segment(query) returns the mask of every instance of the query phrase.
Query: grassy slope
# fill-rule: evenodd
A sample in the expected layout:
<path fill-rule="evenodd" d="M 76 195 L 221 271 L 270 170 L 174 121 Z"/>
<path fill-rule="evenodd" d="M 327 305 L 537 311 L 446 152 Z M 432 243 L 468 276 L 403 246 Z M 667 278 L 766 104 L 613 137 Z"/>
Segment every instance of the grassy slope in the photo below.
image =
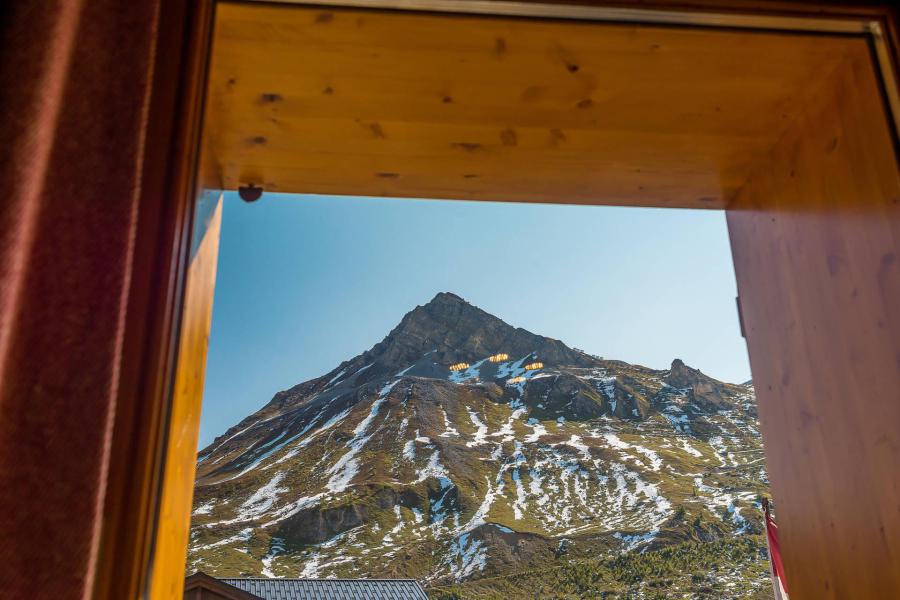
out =
<path fill-rule="evenodd" d="M 427 591 L 433 600 L 507 600 L 511 598 L 557 598 L 561 599 L 604 598 L 657 600 L 677 598 L 761 600 L 771 598 L 771 591 L 766 584 L 767 563 L 764 537 L 747 535 L 720 539 L 712 542 L 691 542 L 644 553 L 631 553 L 603 560 L 579 560 L 548 568 L 527 570 L 501 576 L 484 578 L 447 587 L 435 587 Z"/>
<path fill-rule="evenodd" d="M 710 495 L 694 483 L 696 475 L 712 490 L 740 490 L 752 496 L 765 493 L 765 484 L 758 478 L 760 441 L 744 423 L 755 425 L 755 414 L 733 413 L 743 421 L 735 424 L 727 415 L 710 415 L 692 424 L 697 436 L 687 438 L 697 455 L 686 453 L 668 421 L 656 414 L 642 423 L 605 419 L 557 424 L 549 401 L 542 422 L 548 433 L 522 450 L 531 467 L 550 447 L 594 473 L 579 451 L 561 444 L 576 434 L 591 447 L 591 455 L 602 464 L 596 474 L 608 473 L 607 464 L 620 463 L 634 469 L 672 502 L 673 514 L 651 547 L 608 559 L 610 530 L 629 531 L 631 522 L 653 505 L 643 496 L 625 512 L 617 505 L 572 536 L 546 524 L 546 510 L 576 500 L 563 498 L 572 478 L 561 479 L 562 467 L 547 466 L 547 476 L 561 483 L 559 489 L 545 489 L 551 502 L 543 510 L 532 503 L 519 520 L 513 516 L 514 485 L 510 469 L 495 478 L 514 451 L 513 441 L 502 442 L 502 460 L 488 458 L 494 446 L 465 447 L 476 431 L 466 407 L 476 411 L 493 436 L 508 421 L 516 441 L 532 433 L 524 419 L 545 410 L 534 407 L 528 415 L 509 421 L 512 408 L 504 402 L 490 401 L 484 387 L 457 386 L 448 394 L 433 392 L 433 397 L 411 397 L 408 405 L 401 394 L 392 395 L 371 425 L 372 437 L 359 454 L 360 480 L 366 482 L 335 497 L 323 497 L 316 506 L 323 511 L 351 505 L 367 509 L 367 525 L 350 531 L 325 544 L 297 544 L 281 531 L 281 525 L 263 528 L 263 517 L 205 528 L 203 524 L 232 519 L 241 503 L 281 469 L 286 499 L 314 493 L 328 477 L 327 467 L 344 452 L 353 428 L 368 411 L 369 403 L 362 403 L 349 418 L 315 440 L 282 467 L 265 470 L 268 463 L 238 479 L 199 490 L 197 504 L 217 499 L 213 514 L 195 516 L 190 568 L 201 568 L 212 575 L 258 576 L 265 556 L 274 576 L 417 577 L 443 570 L 447 539 L 435 540 L 423 526 L 412 527 L 414 516 L 406 500 L 398 506 L 401 528 L 393 506 L 379 506 L 373 494 L 385 488 L 415 493 L 427 521 L 431 480 L 415 483 L 416 474 L 433 450 L 419 443 L 415 465 L 401 458 L 405 441 L 417 435 L 430 436 L 459 489 L 461 521 L 466 522 L 485 496 L 488 482 L 503 481 L 504 490 L 491 507 L 487 520 L 545 540 L 525 549 L 515 543 L 514 563 L 497 561 L 492 553 L 483 577 L 430 591 L 435 598 L 467 598 L 551 598 L 756 598 L 767 580 L 762 538 L 754 534 L 731 537 L 731 518 L 723 505 L 710 504 Z M 633 450 L 616 450 L 589 432 L 612 425 L 622 441 L 639 445 L 660 455 L 665 466 L 659 471 L 646 468 L 647 457 Z M 660 384 L 644 374 L 646 390 L 637 385 L 639 370 L 629 369 L 630 389 L 648 398 L 660 393 Z M 736 462 L 728 465 L 705 438 L 725 433 L 726 451 L 735 452 Z M 554 560 L 553 551 L 561 534 L 572 538 L 572 550 Z M 747 498 L 742 500 L 743 514 L 758 532 L 758 519 Z M 588 502 L 596 508 L 602 499 L 593 476 Z M 460 437 L 444 437 L 443 410 Z M 239 535 L 246 527 L 253 530 L 248 536 L 219 546 L 224 537 Z M 526 488 L 532 479 L 525 467 L 519 471 Z M 609 525 L 610 519 L 628 517 L 622 525 Z M 306 566 L 317 563 L 320 569 L 307 572 Z"/>

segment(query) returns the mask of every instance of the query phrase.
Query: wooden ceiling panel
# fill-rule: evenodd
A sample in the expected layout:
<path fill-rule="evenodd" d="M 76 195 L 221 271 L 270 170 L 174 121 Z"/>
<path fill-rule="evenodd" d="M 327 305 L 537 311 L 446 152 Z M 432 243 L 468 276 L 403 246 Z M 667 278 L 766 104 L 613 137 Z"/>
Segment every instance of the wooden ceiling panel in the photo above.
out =
<path fill-rule="evenodd" d="M 224 3 L 218 9 L 207 121 L 209 146 L 226 190 L 251 182 L 277 192 L 723 208 L 752 170 L 806 106 L 810 97 L 843 60 L 869 51 L 861 38 L 574 22 Z"/>

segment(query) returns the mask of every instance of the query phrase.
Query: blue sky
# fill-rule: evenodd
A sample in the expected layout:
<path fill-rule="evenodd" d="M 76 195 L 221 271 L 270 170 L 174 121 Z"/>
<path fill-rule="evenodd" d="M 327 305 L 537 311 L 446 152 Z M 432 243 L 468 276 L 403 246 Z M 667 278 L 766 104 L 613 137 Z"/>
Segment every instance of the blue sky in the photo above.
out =
<path fill-rule="evenodd" d="M 325 373 L 381 340 L 409 310 L 430 300 L 439 291 L 450 291 L 510 323 L 602 356 L 663 369 L 676 357 L 716 378 L 739 383 L 751 378 L 745 346 L 740 334 L 735 305 L 736 290 L 724 214 L 720 211 L 702 211 L 285 195 L 267 194 L 256 204 L 245 204 L 234 193 L 226 194 L 201 427 L 201 449 L 236 422 L 267 403 L 276 392 Z"/>

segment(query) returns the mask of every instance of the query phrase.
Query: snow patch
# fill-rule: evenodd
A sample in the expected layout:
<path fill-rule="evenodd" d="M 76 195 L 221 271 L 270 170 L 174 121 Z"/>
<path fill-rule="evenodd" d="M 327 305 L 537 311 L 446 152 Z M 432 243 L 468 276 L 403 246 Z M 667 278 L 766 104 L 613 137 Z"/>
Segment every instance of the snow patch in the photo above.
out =
<path fill-rule="evenodd" d="M 603 437 L 608 445 L 619 450 L 632 450 L 646 457 L 650 462 L 649 467 L 654 471 L 659 471 L 662 465 L 662 460 L 656 452 L 642 446 L 622 441 L 616 434 L 610 433 L 604 433 Z M 639 464 L 641 464 L 633 457 L 628 457 Z"/>
<path fill-rule="evenodd" d="M 450 424 L 448 416 L 445 409 L 442 407 L 440 408 L 443 418 L 444 422 L 445 430 L 439 437 L 458 437 L 459 433 L 456 428 L 453 428 Z"/>
<path fill-rule="evenodd" d="M 239 518 L 242 520 L 251 520 L 266 513 L 272 506 L 280 494 L 288 490 L 287 488 L 279 487 L 285 476 L 285 472 L 279 472 L 264 485 L 258 489 L 243 503 L 239 509 Z"/>
<path fill-rule="evenodd" d="M 467 447 L 471 447 L 481 445 L 487 443 L 486 437 L 488 429 L 486 424 L 480 419 L 476 412 L 467 406 L 466 409 L 469 415 L 471 421 L 476 428 L 474 435 L 474 439 L 466 443 Z"/>
<path fill-rule="evenodd" d="M 205 515 L 211 514 L 212 510 L 215 506 L 216 502 L 215 500 L 211 500 L 199 506 L 193 511 L 192 516 L 196 516 Z"/>
<path fill-rule="evenodd" d="M 538 441 L 543 436 L 547 435 L 548 433 L 544 425 L 542 425 L 536 418 L 531 418 L 526 422 L 526 426 L 531 427 L 533 431 L 532 433 L 525 436 L 524 440 L 526 443 L 530 443 Z"/>
<path fill-rule="evenodd" d="M 381 405 L 385 402 L 388 394 L 399 380 L 395 380 L 382 388 L 377 399 L 372 403 L 369 414 L 353 429 L 354 437 L 346 444 L 349 449 L 328 471 L 332 476 L 325 486 L 332 492 L 337 493 L 344 491 L 358 472 L 359 466 L 356 457 L 372 435 L 366 435 L 369 426 L 379 413 Z"/>

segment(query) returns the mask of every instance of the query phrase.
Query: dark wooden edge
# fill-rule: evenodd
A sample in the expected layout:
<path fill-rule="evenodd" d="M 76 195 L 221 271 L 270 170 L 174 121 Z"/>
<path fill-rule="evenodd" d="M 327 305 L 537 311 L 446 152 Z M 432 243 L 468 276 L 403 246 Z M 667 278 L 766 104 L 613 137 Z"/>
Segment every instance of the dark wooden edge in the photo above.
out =
<path fill-rule="evenodd" d="M 807 1 L 801 0 L 515 0 L 526 3 L 592 6 L 618 8 L 673 11 L 686 13 L 697 12 L 711 12 L 724 14 L 782 16 L 818 18 L 877 18 L 893 10 L 893 4 L 887 1 L 875 2 Z"/>
<path fill-rule="evenodd" d="M 889 100 L 888 87 L 892 87 L 895 94 L 900 94 L 900 8 L 892 5 L 876 18 L 881 28 L 882 41 L 887 51 L 888 64 L 883 64 L 875 60 L 879 68 L 877 73 L 883 90 L 884 102 L 887 108 L 887 115 L 889 120 L 894 126 L 893 136 L 895 149 L 900 157 L 900 111 L 900 106 L 890 106 Z M 890 69 L 890 73 L 884 72 Z"/>
<path fill-rule="evenodd" d="M 182 307 L 194 200 L 198 197 L 197 178 L 205 89 L 216 0 L 161 0 L 155 62 L 140 202 L 125 334 L 122 347 L 121 374 L 101 529 L 101 542 L 93 596 L 94 600 L 114 600 L 143 597 L 146 591 L 159 496 L 176 351 Z M 742 0 L 646 1 L 593 1 L 539 0 L 544 3 L 730 13 L 817 17 L 859 17 L 878 21 L 882 25 L 896 79 L 900 57 L 900 26 L 897 9 L 889 2 L 863 4 Z"/>
<path fill-rule="evenodd" d="M 117 600 L 142 597 L 147 584 L 164 456 L 168 411 L 173 377 L 194 204 L 198 194 L 196 182 L 207 69 L 215 4 L 214 0 L 159 0 L 158 24 L 137 223 L 120 369 L 121 375 L 111 442 L 110 460 L 100 534 L 100 543 L 93 597 L 98 600 Z"/>

